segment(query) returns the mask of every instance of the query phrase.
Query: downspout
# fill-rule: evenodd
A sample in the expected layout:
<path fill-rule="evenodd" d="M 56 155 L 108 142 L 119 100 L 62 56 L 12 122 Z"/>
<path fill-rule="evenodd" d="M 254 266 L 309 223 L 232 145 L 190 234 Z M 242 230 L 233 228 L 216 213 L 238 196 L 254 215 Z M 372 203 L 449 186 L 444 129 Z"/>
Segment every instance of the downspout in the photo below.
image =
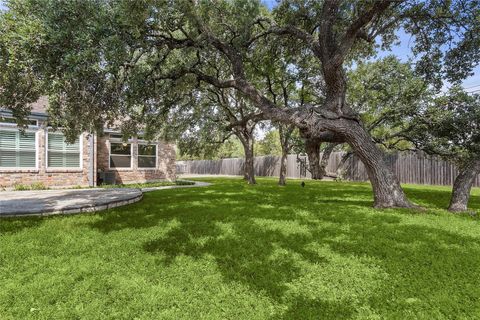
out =
<path fill-rule="evenodd" d="M 43 140 L 41 144 L 39 144 L 39 147 L 43 147 L 42 151 L 43 155 L 43 157 L 42 161 L 39 161 L 39 172 L 44 173 L 45 173 L 48 166 L 47 161 L 47 151 L 48 147 L 47 142 L 48 128 L 48 124 L 46 121 L 41 123 L 40 128 L 40 132 L 43 133 Z"/>
<path fill-rule="evenodd" d="M 89 150 L 89 171 L 88 175 L 89 185 L 91 187 L 95 187 L 95 136 L 94 134 L 90 134 L 89 141 L 90 139 Z"/>

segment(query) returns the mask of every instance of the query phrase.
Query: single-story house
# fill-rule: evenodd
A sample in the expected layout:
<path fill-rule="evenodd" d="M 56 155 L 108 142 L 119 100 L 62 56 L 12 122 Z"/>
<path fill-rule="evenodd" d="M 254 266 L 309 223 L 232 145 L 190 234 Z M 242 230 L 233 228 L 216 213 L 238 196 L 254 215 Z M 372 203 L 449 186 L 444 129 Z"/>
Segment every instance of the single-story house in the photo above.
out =
<path fill-rule="evenodd" d="M 124 143 L 120 133 L 113 130 L 105 129 L 102 136 L 83 132 L 73 144 L 66 143 L 63 134 L 48 127 L 47 98 L 43 97 L 32 105 L 32 112 L 28 119 L 29 123 L 28 128 L 22 133 L 13 120 L 10 112 L 0 109 L 0 188 L 11 188 L 18 184 L 27 185 L 41 183 L 47 187 L 76 186 L 94 186 L 107 181 L 124 184 L 175 179 L 175 145 L 164 141 L 151 142 L 143 140 L 141 136 L 133 137 Z"/>

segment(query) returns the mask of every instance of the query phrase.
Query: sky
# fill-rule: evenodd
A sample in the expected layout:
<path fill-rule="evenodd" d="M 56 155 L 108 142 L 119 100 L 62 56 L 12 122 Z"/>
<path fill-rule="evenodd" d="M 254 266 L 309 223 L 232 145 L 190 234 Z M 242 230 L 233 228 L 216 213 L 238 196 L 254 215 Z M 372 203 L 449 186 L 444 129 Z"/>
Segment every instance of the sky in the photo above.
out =
<path fill-rule="evenodd" d="M 378 56 L 383 57 L 390 54 L 393 54 L 403 61 L 407 61 L 411 55 L 411 47 L 413 43 L 411 36 L 401 31 L 398 34 L 400 42 L 399 45 L 392 47 L 390 51 L 385 51 L 379 52 Z M 464 89 L 468 92 L 476 92 L 480 93 L 480 66 L 477 66 L 473 71 L 474 74 L 463 81 L 463 85 Z M 269 9 L 271 9 L 276 6 L 277 0 L 261 0 Z M 5 9 L 4 0 L 0 0 L 0 10 Z"/>

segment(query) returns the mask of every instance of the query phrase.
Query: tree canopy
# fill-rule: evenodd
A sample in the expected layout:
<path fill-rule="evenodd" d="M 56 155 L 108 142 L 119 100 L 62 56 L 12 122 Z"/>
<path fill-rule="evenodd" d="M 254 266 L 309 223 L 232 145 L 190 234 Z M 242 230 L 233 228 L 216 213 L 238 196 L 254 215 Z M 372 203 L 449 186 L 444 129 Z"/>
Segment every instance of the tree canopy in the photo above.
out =
<path fill-rule="evenodd" d="M 2 102 L 17 115 L 24 115 L 28 108 L 27 102 L 45 93 L 50 97 L 50 111 L 57 124 L 70 132 L 101 130 L 104 125 L 120 119 L 125 123 L 124 130 L 135 130 L 147 123 L 156 125 L 161 132 L 162 124 L 148 119 L 158 119 L 188 99 L 188 93 L 201 88 L 232 89 L 240 93 L 267 119 L 279 124 L 295 126 L 308 137 L 324 142 L 344 142 L 349 144 L 367 167 L 374 191 L 375 207 L 412 206 L 355 109 L 347 101 L 347 90 L 351 82 L 346 74 L 347 65 L 373 58 L 378 51 L 390 48 L 397 39 L 399 29 L 413 36 L 414 73 L 432 89 L 439 90 L 444 79 L 454 83 L 464 79 L 480 61 L 480 5 L 478 0 L 409 0 L 325 1 L 284 0 L 271 12 L 257 0 L 189 1 L 160 1 L 156 0 L 134 1 L 89 0 L 77 2 L 26 0 L 11 0 L 7 2 L 9 10 L 1 14 L 2 35 L 0 39 L 2 75 Z M 287 107 L 272 96 L 267 75 L 273 78 L 284 75 L 295 76 L 289 92 L 304 87 L 307 94 L 294 94 Z M 19 75 L 23 84 L 15 88 L 11 85 Z"/>

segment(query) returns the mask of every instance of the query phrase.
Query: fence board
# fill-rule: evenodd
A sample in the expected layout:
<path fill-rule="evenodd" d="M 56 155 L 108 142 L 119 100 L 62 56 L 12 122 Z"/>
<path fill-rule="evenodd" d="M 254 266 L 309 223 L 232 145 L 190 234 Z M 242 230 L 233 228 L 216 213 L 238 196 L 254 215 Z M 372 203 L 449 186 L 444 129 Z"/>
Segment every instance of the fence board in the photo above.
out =
<path fill-rule="evenodd" d="M 386 162 L 391 167 L 401 183 L 425 184 L 438 185 L 453 185 L 453 182 L 458 173 L 458 169 L 450 163 L 440 158 L 429 156 L 422 152 L 401 152 L 386 155 Z M 210 160 L 177 161 L 177 171 L 181 173 L 190 174 L 231 175 L 244 175 L 242 170 L 244 163 L 244 159 L 238 158 L 230 158 L 232 159 Z M 255 172 L 256 176 L 278 176 L 280 171 L 280 157 L 276 156 L 263 156 L 256 157 L 254 162 Z M 358 157 L 354 156 L 349 158 L 344 166 L 346 180 L 359 181 L 364 181 L 368 180 L 368 175 L 364 166 Z M 288 155 L 287 160 L 287 178 L 312 178 L 308 171 L 302 170 L 301 161 L 308 165 L 306 156 L 294 155 Z M 330 156 L 329 161 L 326 168 L 328 173 L 336 173 L 343 157 L 345 153 L 341 152 L 333 152 Z M 480 187 L 480 175 L 475 178 L 474 186 Z"/>

